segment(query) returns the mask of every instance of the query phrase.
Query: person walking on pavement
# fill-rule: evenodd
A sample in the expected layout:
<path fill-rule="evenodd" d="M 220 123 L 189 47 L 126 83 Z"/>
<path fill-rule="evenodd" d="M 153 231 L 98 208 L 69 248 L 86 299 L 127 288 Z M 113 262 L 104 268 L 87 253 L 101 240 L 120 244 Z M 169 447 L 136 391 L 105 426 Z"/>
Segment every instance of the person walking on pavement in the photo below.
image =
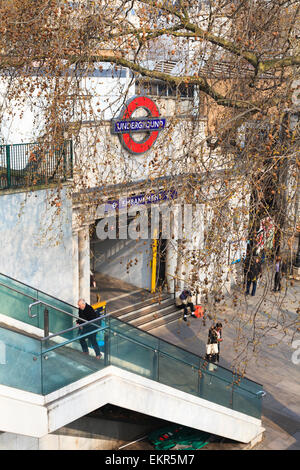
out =
<path fill-rule="evenodd" d="M 276 292 L 281 290 L 281 278 L 282 274 L 285 270 L 285 265 L 280 256 L 276 256 L 275 271 L 274 283 L 274 287 L 273 292 Z"/>
<path fill-rule="evenodd" d="M 209 329 L 208 335 L 208 339 L 206 347 L 206 360 L 207 360 L 211 362 L 217 362 L 218 354 L 218 335 L 217 330 L 215 325 L 212 325 Z"/>
<path fill-rule="evenodd" d="M 249 295 L 250 291 L 251 283 L 252 285 L 252 291 L 250 295 L 255 296 L 257 284 L 258 277 L 260 277 L 262 272 L 261 265 L 260 261 L 258 257 L 256 257 L 254 263 L 251 264 L 247 276 L 246 295 Z"/>
<path fill-rule="evenodd" d="M 184 310 L 183 316 L 183 320 L 187 322 L 188 307 L 190 308 L 191 312 L 191 316 L 196 318 L 196 317 L 194 313 L 195 309 L 194 305 L 192 301 L 192 295 L 190 291 L 186 289 L 185 288 L 176 300 L 176 306 L 179 308 Z"/>
<path fill-rule="evenodd" d="M 222 324 L 223 323 L 219 322 L 217 323 L 216 323 L 215 327 L 217 335 L 218 345 L 218 354 L 217 352 L 216 362 L 219 362 L 220 354 L 220 343 L 223 341 L 222 336 Z"/>
<path fill-rule="evenodd" d="M 247 282 L 250 266 L 250 254 L 247 252 L 245 259 L 243 261 L 243 271 L 244 275 L 243 280 L 243 287 L 245 288 Z"/>
<path fill-rule="evenodd" d="M 217 325 L 212 325 L 209 330 L 208 335 L 206 358 L 209 362 L 219 363 L 220 355 L 220 343 L 223 341 L 222 336 L 222 323 L 219 322 L 215 324 Z"/>
<path fill-rule="evenodd" d="M 94 273 L 91 270 L 90 273 L 90 287 L 96 288 L 97 287 L 96 280 Z"/>
<path fill-rule="evenodd" d="M 80 326 L 80 334 L 86 334 L 91 332 L 97 329 L 97 326 L 92 324 L 84 325 L 84 322 L 98 319 L 97 313 L 95 311 L 84 299 L 79 299 L 78 303 L 79 311 L 79 318 L 76 323 L 79 325 L 83 324 L 83 326 Z M 99 346 L 96 339 L 97 332 L 90 335 L 79 340 L 82 348 L 83 353 L 89 355 L 88 349 L 87 340 L 90 339 L 92 345 L 97 359 L 101 359 L 101 354 Z"/>

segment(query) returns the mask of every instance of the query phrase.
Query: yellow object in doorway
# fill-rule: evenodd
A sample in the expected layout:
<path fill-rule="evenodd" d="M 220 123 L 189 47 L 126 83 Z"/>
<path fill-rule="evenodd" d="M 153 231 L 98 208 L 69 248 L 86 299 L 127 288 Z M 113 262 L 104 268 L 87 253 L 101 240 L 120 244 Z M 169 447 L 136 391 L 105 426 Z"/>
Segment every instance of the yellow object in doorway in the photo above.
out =
<path fill-rule="evenodd" d="M 158 233 L 157 229 L 155 229 L 153 235 L 154 238 L 152 242 L 152 266 L 151 285 L 151 293 L 155 293 L 156 289 L 157 260 L 157 248 L 158 246 L 157 231 Z"/>

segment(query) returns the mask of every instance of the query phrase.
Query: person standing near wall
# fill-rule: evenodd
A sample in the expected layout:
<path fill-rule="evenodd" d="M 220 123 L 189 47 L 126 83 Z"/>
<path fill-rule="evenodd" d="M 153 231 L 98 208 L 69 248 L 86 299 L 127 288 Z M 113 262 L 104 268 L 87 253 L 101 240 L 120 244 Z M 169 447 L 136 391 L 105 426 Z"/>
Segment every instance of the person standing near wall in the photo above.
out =
<path fill-rule="evenodd" d="M 247 283 L 245 295 L 249 295 L 250 291 L 251 283 L 252 285 L 252 289 L 251 296 L 255 296 L 258 278 L 261 277 L 262 270 L 260 261 L 258 257 L 256 257 L 254 263 L 251 264 L 247 276 Z"/>
<path fill-rule="evenodd" d="M 276 258 L 275 267 L 274 286 L 273 292 L 279 292 L 281 289 L 281 283 L 282 273 L 285 272 L 285 264 L 282 260 L 280 256 L 277 256 Z"/>
<path fill-rule="evenodd" d="M 243 287 L 245 288 L 246 286 L 249 273 L 250 267 L 250 256 L 248 252 L 244 260 L 243 261 L 243 275 L 244 273 L 243 282 Z"/>
<path fill-rule="evenodd" d="M 97 287 L 96 280 L 94 273 L 91 270 L 90 273 L 90 287 L 96 288 Z"/>

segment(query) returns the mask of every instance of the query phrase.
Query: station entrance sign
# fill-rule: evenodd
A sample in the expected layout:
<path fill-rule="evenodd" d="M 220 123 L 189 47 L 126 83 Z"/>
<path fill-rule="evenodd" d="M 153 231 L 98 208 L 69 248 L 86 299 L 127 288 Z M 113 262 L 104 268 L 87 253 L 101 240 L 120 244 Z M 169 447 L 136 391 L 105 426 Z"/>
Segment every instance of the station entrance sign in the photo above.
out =
<path fill-rule="evenodd" d="M 137 155 L 144 153 L 152 147 L 158 136 L 160 131 L 164 130 L 166 123 L 166 119 L 161 117 L 157 105 L 149 97 L 143 96 L 137 96 L 128 101 L 124 110 L 123 110 L 119 119 L 113 119 L 111 130 L 113 134 L 117 134 L 123 147 L 132 154 Z M 147 111 L 147 116 L 142 118 L 134 118 L 132 114 L 139 109 L 143 109 Z M 138 133 L 144 133 L 145 137 L 141 140 L 134 139 L 134 134 Z"/>

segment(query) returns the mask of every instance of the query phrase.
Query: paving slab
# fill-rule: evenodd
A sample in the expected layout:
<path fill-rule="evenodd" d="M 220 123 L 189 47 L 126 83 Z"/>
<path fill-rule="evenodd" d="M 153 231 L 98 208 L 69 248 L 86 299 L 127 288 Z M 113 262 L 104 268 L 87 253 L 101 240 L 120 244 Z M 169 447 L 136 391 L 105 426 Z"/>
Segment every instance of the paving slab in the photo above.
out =
<path fill-rule="evenodd" d="M 142 289 L 123 281 L 101 273 L 96 272 L 95 276 L 97 288 L 91 288 L 91 302 L 92 304 L 97 302 L 97 298 L 100 294 L 100 299 L 107 302 L 108 311 L 116 310 L 136 303 L 144 301 L 154 296 L 150 292 L 145 289 Z"/>
<path fill-rule="evenodd" d="M 258 326 L 263 327 L 270 318 L 274 323 L 281 319 L 293 326 L 285 330 L 273 328 L 270 334 L 266 333 L 258 352 L 256 356 L 251 357 L 246 369 L 246 376 L 251 379 L 263 385 L 267 395 L 263 401 L 262 423 L 266 430 L 264 441 L 256 446 L 260 449 L 277 450 L 300 450 L 300 364 L 295 364 L 292 360 L 293 351 L 292 342 L 300 339 L 300 333 L 295 327 L 295 322 L 300 304 L 300 281 L 293 281 L 291 286 L 288 282 L 288 289 L 276 294 L 268 292 L 265 300 L 261 303 L 261 295 L 265 287 L 263 283 L 258 287 L 256 296 L 252 298 L 247 297 L 237 292 L 237 300 L 233 302 L 232 297 L 225 298 L 223 303 L 210 311 L 211 319 L 207 319 L 205 328 L 199 319 L 190 319 L 185 323 L 180 320 L 174 323 L 152 330 L 151 333 L 192 352 L 204 356 L 208 330 L 212 323 L 216 320 L 223 322 L 223 342 L 221 346 L 220 365 L 230 369 L 236 358 L 234 347 L 240 326 L 244 328 L 243 333 L 251 332 L 251 322 L 247 323 L 247 319 L 255 316 Z M 244 314 L 237 317 L 237 311 Z M 243 323 L 239 322 L 242 316 Z"/>

